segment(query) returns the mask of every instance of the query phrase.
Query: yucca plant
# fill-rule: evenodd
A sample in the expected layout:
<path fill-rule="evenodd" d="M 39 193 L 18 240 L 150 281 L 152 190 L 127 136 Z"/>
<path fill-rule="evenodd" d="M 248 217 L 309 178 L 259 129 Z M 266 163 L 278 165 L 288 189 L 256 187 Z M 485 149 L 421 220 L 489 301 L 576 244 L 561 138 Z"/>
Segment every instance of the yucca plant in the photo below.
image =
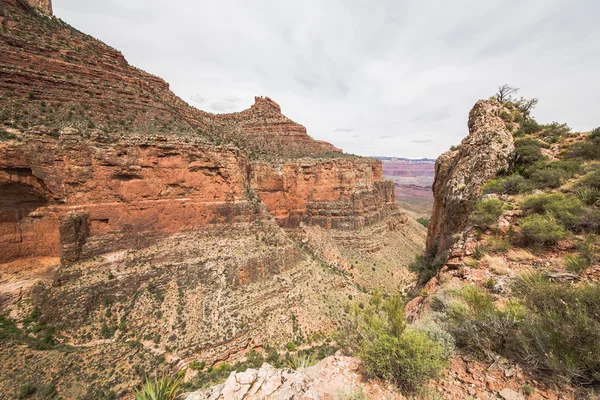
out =
<path fill-rule="evenodd" d="M 575 192 L 580 200 L 584 203 L 588 205 L 593 205 L 600 200 L 600 189 L 593 187 L 583 187 Z"/>
<path fill-rule="evenodd" d="M 145 384 L 140 390 L 135 392 L 135 400 L 175 400 L 180 393 L 183 376 L 184 375 L 178 374 L 172 377 L 166 376 L 161 378 L 147 379 Z"/>
<path fill-rule="evenodd" d="M 301 355 L 297 354 L 293 354 L 291 355 L 288 363 L 290 368 L 297 370 L 298 369 L 308 368 L 316 363 L 316 359 L 315 354 L 311 353 L 309 354 L 305 354 Z"/>

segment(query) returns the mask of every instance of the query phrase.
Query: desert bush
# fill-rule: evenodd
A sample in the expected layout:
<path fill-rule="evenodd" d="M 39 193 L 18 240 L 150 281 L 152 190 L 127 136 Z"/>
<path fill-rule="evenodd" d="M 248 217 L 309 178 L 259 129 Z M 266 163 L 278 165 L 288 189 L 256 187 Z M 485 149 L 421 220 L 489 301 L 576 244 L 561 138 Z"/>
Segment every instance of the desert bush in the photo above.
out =
<path fill-rule="evenodd" d="M 365 368 L 368 375 L 381 378 L 391 382 L 409 392 L 416 392 L 431 379 L 437 377 L 446 366 L 447 362 L 444 357 L 444 349 L 441 344 L 430 339 L 426 332 L 411 329 L 407 329 L 401 336 L 397 337 L 382 333 L 365 342 L 361 352 L 361 357 L 365 364 Z"/>
<path fill-rule="evenodd" d="M 557 188 L 561 186 L 568 178 L 568 174 L 563 171 L 554 169 L 546 169 L 542 170 L 538 170 L 531 175 L 531 179 L 537 188 L 541 189 L 548 188 Z"/>
<path fill-rule="evenodd" d="M 19 399 L 25 399 L 29 398 L 33 396 L 37 390 L 37 387 L 31 383 L 26 383 L 20 387 L 19 390 L 17 397 Z"/>
<path fill-rule="evenodd" d="M 557 242 L 566 238 L 567 237 L 567 233 L 562 226 L 557 223 L 554 218 L 546 215 L 533 214 L 533 215 L 528 216 L 521 221 L 521 231 L 525 244 L 540 247 L 546 245 L 556 244 Z"/>
<path fill-rule="evenodd" d="M 573 273 L 579 274 L 584 271 L 590 266 L 587 261 L 578 255 L 569 255 L 564 257 L 564 261 L 566 270 Z"/>
<path fill-rule="evenodd" d="M 584 209 L 579 222 L 579 229 L 583 231 L 590 232 L 594 232 L 600 235 L 600 209 L 588 207 Z"/>
<path fill-rule="evenodd" d="M 450 352 L 447 347 L 452 339 L 444 338 L 447 342 L 443 345 L 432 337 L 443 338 L 443 333 L 431 331 L 429 332 L 408 327 L 404 315 L 404 299 L 400 296 L 396 295 L 387 300 L 379 310 L 372 307 L 368 307 L 356 314 L 354 321 L 354 333 L 349 334 L 359 341 L 358 354 L 363 361 L 368 376 L 382 378 L 409 392 L 419 391 L 430 379 L 436 377 L 447 365 Z"/>
<path fill-rule="evenodd" d="M 486 247 L 490 252 L 495 253 L 506 253 L 510 250 L 512 246 L 510 241 L 508 237 L 504 236 L 494 236 L 489 238 Z"/>
<path fill-rule="evenodd" d="M 565 151 L 564 156 L 567 158 L 577 158 L 591 160 L 596 160 L 600 159 L 600 128 L 595 128 L 590 134 L 585 141 L 574 143 L 570 148 Z"/>
<path fill-rule="evenodd" d="M 517 304 L 508 304 L 506 310 L 500 310 L 495 307 L 491 295 L 475 286 L 470 285 L 463 287 L 454 294 L 459 301 L 451 303 L 447 308 L 449 329 L 455 338 L 458 346 L 487 359 L 492 359 L 495 353 L 502 353 L 506 348 L 507 343 L 513 333 L 515 326 L 518 322 L 521 311 Z"/>
<path fill-rule="evenodd" d="M 579 188 L 594 188 L 600 190 L 600 170 L 596 170 L 586 175 L 580 180 L 578 181 L 576 186 Z"/>
<path fill-rule="evenodd" d="M 515 141 L 515 164 L 519 166 L 527 166 L 535 163 L 544 159 L 545 158 L 541 152 L 541 147 L 543 147 L 543 143 L 537 140 L 531 138 L 525 137 L 527 138 L 522 138 Z"/>
<path fill-rule="evenodd" d="M 524 193 L 531 191 L 533 189 L 533 185 L 522 176 L 518 174 L 512 174 L 502 180 L 503 192 L 507 194 L 512 195 Z"/>
<path fill-rule="evenodd" d="M 596 204 L 600 199 L 600 189 L 593 187 L 582 187 L 577 189 L 575 193 L 580 200 L 585 204 L 590 206 Z"/>
<path fill-rule="evenodd" d="M 477 203 L 471 217 L 472 222 L 478 227 L 482 229 L 486 229 L 493 225 L 497 223 L 498 219 L 502 213 L 504 204 L 501 200 L 494 198 L 490 198 L 481 201 Z"/>
<path fill-rule="evenodd" d="M 9 133 L 3 129 L 1 127 L 0 129 L 0 140 L 5 140 L 16 139 L 16 135 Z"/>
<path fill-rule="evenodd" d="M 264 358 L 261 353 L 257 352 L 254 348 L 247 354 L 246 359 L 246 364 L 249 368 L 253 368 L 256 369 L 261 367 L 264 362 Z"/>
<path fill-rule="evenodd" d="M 483 194 L 488 194 L 494 194 L 492 193 L 500 194 L 504 192 L 504 187 L 503 182 L 505 182 L 501 179 L 493 179 L 489 181 L 482 187 Z"/>
<path fill-rule="evenodd" d="M 592 384 L 600 382 L 600 316 L 597 312 L 600 306 L 600 286 L 588 284 L 575 285 L 551 282 L 538 273 L 523 275 L 512 288 L 517 298 L 512 299 L 501 307 L 495 305 L 491 296 L 482 290 L 472 286 L 464 287 L 455 293 L 456 301 L 447 307 L 449 331 L 455 336 L 457 345 L 477 355 L 492 359 L 498 354 L 515 359 L 546 376 L 550 374 L 567 379 L 573 383 Z"/>
<path fill-rule="evenodd" d="M 161 378 L 156 378 L 153 380 L 148 379 L 144 385 L 140 390 L 135 392 L 135 400 L 175 400 L 180 393 L 183 376 L 178 374 L 173 377 L 166 376 Z"/>
<path fill-rule="evenodd" d="M 600 286 L 588 284 L 573 285 L 554 283 L 538 275 L 532 279 L 527 277 L 519 281 L 514 288 L 521 301 L 530 311 L 526 322 L 521 325 L 520 333 L 514 336 L 517 340 L 513 343 L 512 353 L 520 356 L 527 363 L 540 371 L 550 371 L 575 383 L 588 384 L 600 382 L 600 316 L 597 312 L 600 306 Z"/>
<path fill-rule="evenodd" d="M 418 254 L 413 262 L 408 267 L 411 272 L 418 274 L 418 280 L 419 284 L 423 284 L 427 282 L 438 273 L 445 264 L 447 260 L 447 254 L 439 254 L 435 256 Z"/>
<path fill-rule="evenodd" d="M 453 353 L 455 349 L 456 345 L 454 337 L 449 332 L 444 329 L 437 323 L 431 321 L 417 326 L 418 330 L 425 332 L 429 337 L 432 340 L 438 343 L 442 346 L 443 350 L 443 357 L 446 359 L 450 357 Z"/>
<path fill-rule="evenodd" d="M 565 124 L 560 124 L 556 122 L 552 122 L 554 123 L 542 125 L 542 132 L 541 136 L 547 141 L 551 143 L 555 143 L 559 141 L 561 137 L 565 136 L 571 132 L 571 129 Z"/>
<path fill-rule="evenodd" d="M 559 194 L 541 194 L 527 197 L 523 202 L 521 206 L 521 210 L 541 214 L 545 214 L 553 219 L 557 220 L 565 228 L 576 231 L 581 229 L 582 225 L 582 216 L 584 212 L 583 204 L 576 196 Z"/>
<path fill-rule="evenodd" d="M 533 119 L 525 119 L 522 123 L 520 128 L 518 132 L 520 133 L 518 134 L 531 134 L 536 133 L 542 130 L 542 126 L 541 126 Z"/>

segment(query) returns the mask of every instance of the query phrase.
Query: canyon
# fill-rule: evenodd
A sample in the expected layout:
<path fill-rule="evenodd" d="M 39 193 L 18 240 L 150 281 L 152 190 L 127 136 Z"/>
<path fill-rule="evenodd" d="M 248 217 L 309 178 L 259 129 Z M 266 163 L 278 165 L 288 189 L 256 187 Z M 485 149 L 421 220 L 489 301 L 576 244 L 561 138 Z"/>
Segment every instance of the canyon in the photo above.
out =
<path fill-rule="evenodd" d="M 165 81 L 129 65 L 121 53 L 52 16 L 51 1 L 1 0 L 0 85 L 2 106 L 0 129 L 0 311 L 19 333 L 14 342 L 3 342 L 1 390 L 12 394 L 14 381 L 51 382 L 65 398 L 92 396 L 109 391 L 124 394 L 150 371 L 164 372 L 201 362 L 210 365 L 239 359 L 251 350 L 324 335 L 339 328 L 348 298 L 367 300 L 369 291 L 381 287 L 390 292 L 404 288 L 413 278 L 406 266 L 424 245 L 425 229 L 399 209 L 393 181 L 385 180 L 381 161 L 348 155 L 331 144 L 311 139 L 305 128 L 284 116 L 278 103 L 267 97 L 257 97 L 249 110 L 230 114 L 212 114 L 193 108 L 173 94 Z"/>

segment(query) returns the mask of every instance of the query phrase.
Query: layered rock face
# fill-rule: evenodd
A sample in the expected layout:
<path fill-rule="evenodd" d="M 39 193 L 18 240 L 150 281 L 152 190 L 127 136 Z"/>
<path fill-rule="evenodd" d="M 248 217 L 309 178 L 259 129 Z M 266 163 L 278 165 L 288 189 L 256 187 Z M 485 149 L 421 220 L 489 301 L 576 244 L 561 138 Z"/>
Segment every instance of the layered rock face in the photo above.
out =
<path fill-rule="evenodd" d="M 433 187 L 434 197 L 434 206 L 427 238 L 427 251 L 431 254 L 447 251 L 457 240 L 455 235 L 463 233 L 467 226 L 477 198 L 481 195 L 483 184 L 495 176 L 500 171 L 509 167 L 514 149 L 513 137 L 499 113 L 505 108 L 499 103 L 492 100 L 479 100 L 469 114 L 469 134 L 462 142 L 458 150 L 446 152 L 437 159 L 435 169 L 435 179 Z"/>
<path fill-rule="evenodd" d="M 16 140 L 0 142 L 0 192 L 3 198 L 0 208 L 0 245 L 4 250 L 0 256 L 0 262 L 35 256 L 60 256 L 66 264 L 111 251 L 127 248 L 139 248 L 162 236 L 214 224 L 232 223 L 257 218 L 256 210 L 247 202 L 246 193 L 245 160 L 236 149 L 203 147 L 191 140 L 185 142 L 174 138 L 150 138 L 142 136 L 130 136 L 126 141 L 100 131 L 93 131 L 90 138 L 83 138 L 77 129 L 63 128 L 56 138 L 36 129 Z"/>
<path fill-rule="evenodd" d="M 309 225 L 317 225 L 328 229 L 356 230 L 381 220 L 388 214 L 398 210 L 395 200 L 393 183 L 382 179 L 381 163 L 374 160 L 353 157 L 330 160 L 303 158 L 294 161 L 273 163 L 257 162 L 253 164 L 251 176 L 252 184 L 258 194 L 280 226 L 287 228 L 296 228 L 303 222 Z"/>
<path fill-rule="evenodd" d="M 123 248 L 140 248 L 165 235 L 215 224 L 255 218 L 255 213 L 245 206 L 255 190 L 282 227 L 297 227 L 302 222 L 332 228 L 357 229 L 380 220 L 394 205 L 392 187 L 383 181 L 380 162 L 360 158 L 318 159 L 314 156 L 341 152 L 330 144 L 317 141 L 308 136 L 305 128 L 282 115 L 280 107 L 272 99 L 259 97 L 251 108 L 241 113 L 214 115 L 194 109 L 171 93 L 167 82 L 129 66 L 121 53 L 51 18 L 40 19 L 26 12 L 23 4 L 2 0 L 7 7 L 3 19 L 8 29 L 1 36 L 0 65 L 3 71 L 0 87 L 7 94 L 3 101 L 6 107 L 0 115 L 9 138 L 0 144 L 0 187 L 5 196 L 0 209 L 0 244 L 7 249 L 0 257 L 0 263 L 31 256 L 62 256 L 66 264 Z M 260 156 L 265 152 L 280 160 L 264 161 Z M 295 158 L 304 154 L 313 157 L 303 161 Z M 71 43 L 72 48 L 62 47 L 62 43 Z M 241 152 L 227 144 L 237 144 Z"/>

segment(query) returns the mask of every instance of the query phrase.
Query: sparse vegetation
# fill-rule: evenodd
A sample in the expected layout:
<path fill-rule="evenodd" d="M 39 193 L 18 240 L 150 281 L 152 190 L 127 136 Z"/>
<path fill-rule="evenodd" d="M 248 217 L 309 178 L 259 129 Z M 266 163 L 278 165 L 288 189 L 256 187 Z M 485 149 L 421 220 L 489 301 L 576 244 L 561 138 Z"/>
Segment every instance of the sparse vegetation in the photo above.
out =
<path fill-rule="evenodd" d="M 476 206 L 472 214 L 471 219 L 476 226 L 484 230 L 489 228 L 493 225 L 497 223 L 498 219 L 502 213 L 504 204 L 501 200 L 495 198 L 491 198 L 480 201 Z"/>
<path fill-rule="evenodd" d="M 482 290 L 472 286 L 464 287 L 455 293 L 456 301 L 449 304 L 447 308 L 450 329 L 457 341 L 458 345 L 482 357 L 493 358 L 494 354 L 501 354 L 517 360 L 542 373 L 550 372 L 575 383 L 590 384 L 600 381 L 600 328 L 600 319 L 596 311 L 600 305 L 600 286 L 585 284 L 573 285 L 551 282 L 537 273 L 523 276 L 513 287 L 517 297 L 506 303 L 501 307 L 494 304 L 493 298 Z"/>

